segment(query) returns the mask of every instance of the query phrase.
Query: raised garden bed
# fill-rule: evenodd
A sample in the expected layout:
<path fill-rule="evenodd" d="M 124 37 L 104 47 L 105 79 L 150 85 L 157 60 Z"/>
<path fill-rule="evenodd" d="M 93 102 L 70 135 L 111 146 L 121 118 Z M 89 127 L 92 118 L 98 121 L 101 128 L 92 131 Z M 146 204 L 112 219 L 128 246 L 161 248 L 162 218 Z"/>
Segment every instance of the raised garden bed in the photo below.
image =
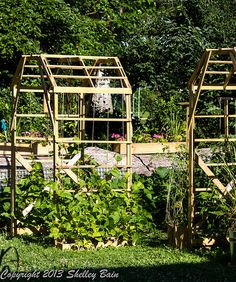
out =
<path fill-rule="evenodd" d="M 186 145 L 186 142 L 167 142 L 163 143 L 157 142 L 159 143 L 133 143 L 132 146 L 132 154 L 146 154 L 165 153 L 175 153 L 181 151 L 181 145 Z M 114 151 L 121 154 L 125 154 L 126 150 L 126 144 L 115 144 L 114 149 Z"/>
<path fill-rule="evenodd" d="M 33 143 L 32 146 L 33 153 L 38 156 L 43 155 L 41 156 L 45 155 L 49 155 L 50 153 L 53 149 L 52 144 L 42 145 L 44 144 L 38 143 Z"/>

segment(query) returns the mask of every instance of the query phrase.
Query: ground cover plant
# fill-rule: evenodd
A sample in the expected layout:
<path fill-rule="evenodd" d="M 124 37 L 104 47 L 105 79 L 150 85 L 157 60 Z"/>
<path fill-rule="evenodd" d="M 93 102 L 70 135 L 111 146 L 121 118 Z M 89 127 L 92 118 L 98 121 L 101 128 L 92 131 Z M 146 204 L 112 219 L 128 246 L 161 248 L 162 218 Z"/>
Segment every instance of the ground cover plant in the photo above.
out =
<path fill-rule="evenodd" d="M 200 250 L 191 253 L 171 248 L 165 245 L 165 241 L 160 240 L 155 247 L 145 246 L 111 248 L 87 251 L 62 251 L 50 245 L 43 237 L 27 236 L 20 237 L 9 240 L 4 234 L 0 234 L 0 249 L 6 249 L 9 247 L 15 247 L 19 254 L 19 266 L 18 271 L 25 272 L 41 271 L 41 279 L 30 279 L 30 281 L 58 281 L 58 279 L 48 278 L 42 279 L 42 275 L 47 276 L 51 269 L 50 275 L 59 274 L 58 270 L 63 270 L 63 274 L 59 281 L 141 281 L 235 281 L 236 277 L 236 269 L 227 267 L 229 259 L 228 252 L 217 249 L 211 252 Z M 96 274 L 96 279 L 66 278 L 69 274 L 71 276 L 76 272 L 73 270 L 79 270 L 79 272 L 88 271 Z M 9 266 L 12 271 L 16 270 L 16 257 L 13 251 L 4 258 L 3 263 Z M 118 273 L 118 278 L 100 278 L 100 272 L 103 268 L 110 273 Z M 22 279 L 21 281 L 27 281 Z"/>

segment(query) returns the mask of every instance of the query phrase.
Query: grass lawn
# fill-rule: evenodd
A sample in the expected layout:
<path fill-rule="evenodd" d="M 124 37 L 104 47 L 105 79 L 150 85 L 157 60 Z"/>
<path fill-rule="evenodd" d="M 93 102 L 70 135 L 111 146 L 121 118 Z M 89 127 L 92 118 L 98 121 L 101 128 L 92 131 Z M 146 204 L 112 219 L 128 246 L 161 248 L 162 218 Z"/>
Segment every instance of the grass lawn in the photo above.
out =
<path fill-rule="evenodd" d="M 63 251 L 51 246 L 42 239 L 40 241 L 37 237 L 28 236 L 9 239 L 4 235 L 0 235 L 0 250 L 13 246 L 18 250 L 20 262 L 19 271 L 24 272 L 25 277 L 19 280 L 11 275 L 6 271 L 1 273 L 0 280 L 5 281 L 115 281 L 202 281 L 236 281 L 236 268 L 228 267 L 229 254 L 219 249 L 211 252 L 200 250 L 191 253 L 186 251 L 181 251 L 172 249 L 163 244 L 154 247 L 146 246 L 111 248 L 89 251 Z M 16 256 L 12 248 L 3 258 L 1 265 L 1 270 L 4 265 L 9 265 L 12 271 L 16 268 L 16 263 L 11 261 Z"/>

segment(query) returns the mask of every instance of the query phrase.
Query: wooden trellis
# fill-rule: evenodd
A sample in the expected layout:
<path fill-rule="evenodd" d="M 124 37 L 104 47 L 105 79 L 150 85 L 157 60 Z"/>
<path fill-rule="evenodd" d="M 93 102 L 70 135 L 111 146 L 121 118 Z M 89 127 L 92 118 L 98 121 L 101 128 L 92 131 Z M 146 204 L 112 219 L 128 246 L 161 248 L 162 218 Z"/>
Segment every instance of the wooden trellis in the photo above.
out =
<path fill-rule="evenodd" d="M 32 167 L 31 160 L 18 149 L 20 145 L 26 142 L 34 143 L 39 142 L 52 143 L 52 153 L 48 157 L 52 163 L 53 174 L 55 182 L 59 173 L 67 174 L 74 182 L 78 182 L 78 177 L 73 168 L 87 168 L 98 167 L 83 162 L 81 157 L 79 163 L 75 156 L 68 160 L 64 152 L 69 145 L 74 144 L 80 146 L 81 156 L 85 146 L 122 143 L 126 145 L 126 150 L 123 163 L 119 164 L 118 167 L 127 171 L 129 175 L 126 188 L 130 190 L 131 184 L 132 164 L 131 145 L 132 141 L 131 108 L 131 98 L 132 90 L 126 75 L 120 62 L 117 57 L 84 56 L 60 55 L 53 55 L 44 54 L 40 55 L 22 55 L 11 85 L 13 96 L 13 115 L 11 127 L 11 141 L 12 145 L 11 164 L 11 212 L 15 212 L 16 167 L 18 162 L 30 171 Z M 109 113 L 112 109 L 102 109 L 103 114 L 97 113 L 91 105 L 96 95 L 102 98 L 106 96 L 110 98 L 110 104 L 113 98 L 122 105 L 122 112 L 120 116 L 113 116 Z M 107 124 L 107 129 L 111 122 L 120 124 L 126 136 L 124 140 L 112 140 L 108 136 L 96 138 L 96 123 Z M 88 125 L 92 129 L 92 133 L 86 138 L 85 133 Z M 32 123 L 36 129 L 38 127 L 37 132 L 28 132 Z M 14 220 L 12 220 L 12 234 L 16 228 Z M 110 164 L 99 166 L 107 169 L 112 168 Z M 23 133 L 19 131 L 20 127 L 24 129 Z M 73 127 L 73 133 L 67 132 Z"/>
<path fill-rule="evenodd" d="M 229 109 L 229 105 L 232 100 L 235 104 L 236 94 L 236 82 L 235 78 L 236 68 L 236 48 L 222 48 L 220 49 L 206 49 L 191 77 L 189 82 L 190 102 L 188 126 L 187 133 L 187 137 L 189 149 L 189 182 L 188 205 L 188 244 L 190 248 L 192 243 L 194 224 L 194 203 L 195 193 L 200 193 L 209 189 L 195 186 L 195 181 L 196 166 L 200 167 L 205 174 L 210 179 L 223 195 L 228 193 L 227 187 L 221 180 L 217 178 L 213 171 L 213 167 L 219 167 L 226 164 L 223 163 L 211 162 L 205 160 L 199 155 L 198 144 L 204 144 L 204 148 L 209 148 L 209 145 L 216 142 L 222 143 L 227 142 L 236 142 L 235 128 L 233 133 L 230 132 L 229 121 L 236 126 L 235 120 L 236 116 L 235 112 L 230 113 Z M 211 136 L 211 132 L 207 132 L 207 125 L 204 129 L 199 121 L 206 119 L 208 124 L 217 118 L 224 126 L 223 133 L 220 127 L 218 131 L 218 136 Z M 207 105 L 209 102 L 208 97 L 210 92 L 211 96 L 214 92 L 214 99 L 215 105 L 209 114 L 209 109 L 204 112 L 199 112 L 199 103 Z M 199 135 L 201 129 L 201 136 L 196 136 L 197 131 Z M 223 107 L 218 104 L 223 102 Z M 231 165 L 236 165 L 232 163 Z"/>

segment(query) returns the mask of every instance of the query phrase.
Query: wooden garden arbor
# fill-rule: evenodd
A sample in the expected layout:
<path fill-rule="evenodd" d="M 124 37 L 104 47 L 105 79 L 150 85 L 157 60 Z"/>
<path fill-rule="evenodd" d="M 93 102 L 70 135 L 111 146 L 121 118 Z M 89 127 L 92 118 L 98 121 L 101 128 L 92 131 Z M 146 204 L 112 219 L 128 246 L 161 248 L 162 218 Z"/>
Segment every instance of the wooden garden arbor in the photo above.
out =
<path fill-rule="evenodd" d="M 12 145 L 11 162 L 11 211 L 15 211 L 16 168 L 18 163 L 24 166 L 29 172 L 32 168 L 30 157 L 25 157 L 23 153 L 17 150 L 20 144 L 27 142 L 31 144 L 38 142 L 50 143 L 53 151 L 48 156 L 52 163 L 53 177 L 56 182 L 59 174 L 68 175 L 74 182 L 78 182 L 78 176 L 74 169 L 79 168 L 90 168 L 99 166 L 83 162 L 83 151 L 85 146 L 103 144 L 123 143 L 127 146 L 123 162 L 117 166 L 129 172 L 127 187 L 129 191 L 131 184 L 132 163 L 131 148 L 132 136 L 131 119 L 131 98 L 132 90 L 126 75 L 120 62 L 117 57 L 86 56 L 58 55 L 40 54 L 42 55 L 22 55 L 11 85 L 13 96 L 13 114 L 11 128 L 11 141 Z M 105 103 L 107 99 L 114 100 L 122 109 L 120 116 L 112 116 L 112 109 L 107 108 L 100 113 L 92 105 L 95 96 Z M 124 140 L 114 140 L 109 137 L 109 126 L 110 122 L 117 123 L 126 136 Z M 76 154 L 69 159 L 66 150 L 72 144 L 78 146 L 81 153 L 80 158 L 76 158 Z M 98 124 L 104 124 L 107 131 L 102 137 L 97 138 Z M 110 164 L 100 166 L 106 169 L 112 168 Z M 87 125 L 91 130 L 88 136 L 86 131 Z M 12 221 L 12 231 L 16 227 Z M 34 128 L 33 133 L 31 127 Z"/>
<path fill-rule="evenodd" d="M 219 143 L 223 144 L 226 142 L 236 142 L 236 136 L 235 132 L 236 118 L 235 104 L 236 94 L 236 81 L 235 77 L 236 71 L 236 48 L 222 48 L 218 49 L 206 49 L 201 58 L 189 81 L 190 102 L 188 126 L 187 133 L 187 137 L 189 149 L 189 183 L 188 206 L 188 244 L 191 248 L 194 225 L 194 219 L 195 215 L 194 210 L 194 202 L 195 194 L 204 191 L 208 191 L 209 188 L 195 187 L 195 183 L 196 167 L 200 168 L 219 190 L 223 196 L 229 193 L 225 183 L 215 175 L 213 168 L 223 166 L 223 163 L 207 161 L 199 154 L 199 144 L 205 144 L 201 147 L 209 148 L 210 144 Z M 213 134 L 208 129 L 213 121 L 217 124 L 221 124 L 221 127 Z M 233 122 L 234 128 L 234 133 L 230 127 Z M 236 165 L 236 163 L 232 163 L 228 165 Z M 232 106 L 235 108 L 232 113 Z M 211 105 L 211 110 L 207 105 Z"/>

